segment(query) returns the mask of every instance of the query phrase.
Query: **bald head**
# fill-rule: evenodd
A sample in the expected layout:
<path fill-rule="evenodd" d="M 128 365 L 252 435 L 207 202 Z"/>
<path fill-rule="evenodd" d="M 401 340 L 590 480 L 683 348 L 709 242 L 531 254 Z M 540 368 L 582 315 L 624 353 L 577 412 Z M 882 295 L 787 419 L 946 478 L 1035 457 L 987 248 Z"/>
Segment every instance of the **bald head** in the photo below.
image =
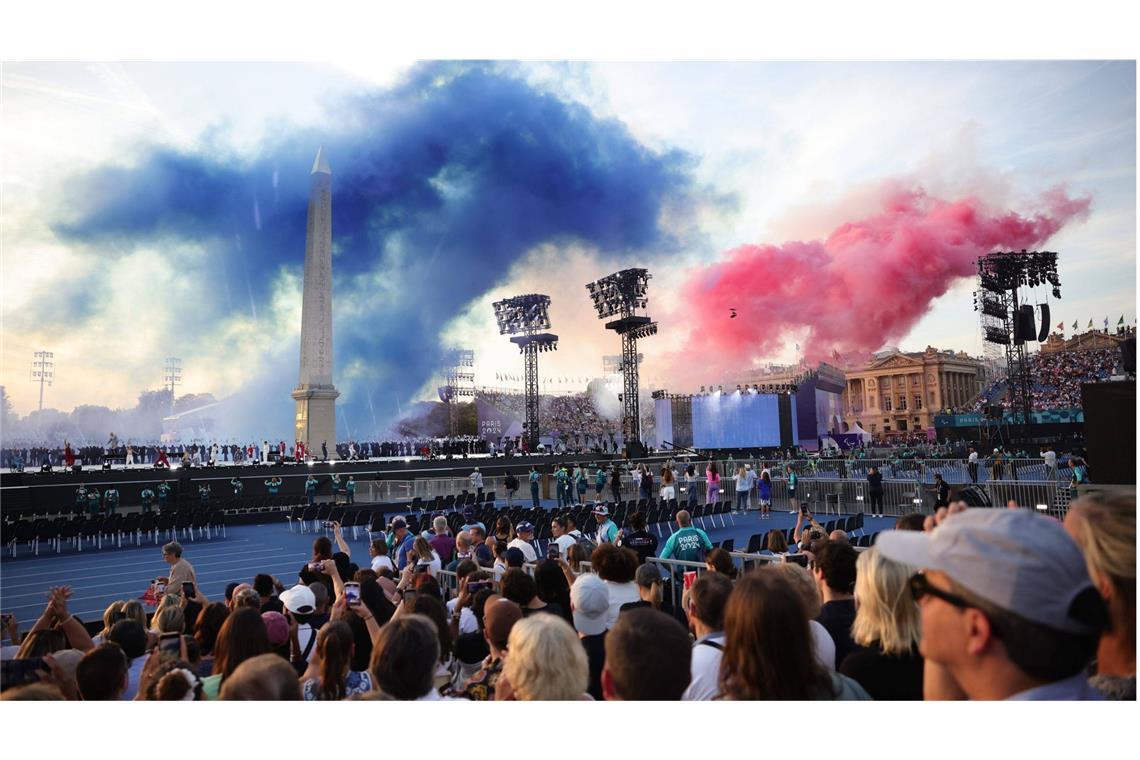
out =
<path fill-rule="evenodd" d="M 688 527 L 691 523 L 691 514 L 686 510 L 681 510 L 677 512 L 676 519 L 677 522 L 680 527 Z"/>

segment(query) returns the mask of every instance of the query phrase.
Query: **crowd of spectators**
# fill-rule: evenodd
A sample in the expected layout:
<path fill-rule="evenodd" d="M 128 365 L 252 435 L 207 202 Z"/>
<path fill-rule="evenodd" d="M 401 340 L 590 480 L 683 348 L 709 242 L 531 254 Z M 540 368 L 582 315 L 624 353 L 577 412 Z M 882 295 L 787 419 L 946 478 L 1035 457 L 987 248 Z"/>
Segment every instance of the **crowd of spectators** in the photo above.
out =
<path fill-rule="evenodd" d="M 705 556 L 705 571 L 685 576 L 679 609 L 662 588 L 683 580 L 618 541 L 594 541 L 571 529 L 568 543 L 531 562 L 515 543 L 534 533 L 530 523 L 487 530 L 472 521 L 450 542 L 445 522 L 435 523 L 438 534 L 413 535 L 398 517 L 359 565 L 339 529 L 314 541 L 311 558 L 288 585 L 267 574 L 230 584 L 223 600 L 205 599 L 179 544 L 162 547 L 169 569 L 158 609 L 149 619 L 134 600 L 110 605 L 95 637 L 69 610 L 70 588 L 51 588 L 43 615 L 23 637 L 7 618 L 3 699 L 162 700 L 399 700 L 1018 699 L 1135 699 L 1135 503 L 1120 496 L 1077 500 L 1063 522 L 1019 509 L 968 509 L 960 501 L 929 515 L 906 515 L 871 548 L 859 553 L 841 532 L 797 531 L 795 548 L 770 540 L 767 564 L 744 572 L 714 550 Z M 439 576 L 444 566 L 457 574 L 457 590 L 448 594 Z M 582 546 L 591 546 L 589 571 L 582 569 Z"/>
<path fill-rule="evenodd" d="M 1037 411 L 1075 409 L 1082 408 L 1081 384 L 1103 381 L 1120 372 L 1121 350 L 1115 349 L 1073 350 L 1031 354 L 1029 358 L 1031 375 L 1033 382 L 1031 389 L 1033 409 Z M 973 405 L 973 412 L 981 411 L 985 405 L 999 405 L 1007 409 L 1011 407 L 1012 401 L 1004 387 L 1008 381 L 1003 378 L 994 383 L 980 395 Z"/>

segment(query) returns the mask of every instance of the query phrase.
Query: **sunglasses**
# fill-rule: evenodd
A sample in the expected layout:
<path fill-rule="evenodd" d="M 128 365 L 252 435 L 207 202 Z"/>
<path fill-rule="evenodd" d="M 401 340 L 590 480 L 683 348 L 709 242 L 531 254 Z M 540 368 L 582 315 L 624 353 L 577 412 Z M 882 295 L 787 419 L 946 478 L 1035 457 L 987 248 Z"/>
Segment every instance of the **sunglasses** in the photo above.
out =
<path fill-rule="evenodd" d="M 961 597 L 938 588 L 931 584 L 925 574 L 919 573 L 912 576 L 909 581 L 911 592 L 915 601 L 919 602 L 925 597 L 929 596 L 938 598 L 954 606 L 961 608 L 972 608 L 976 606 Z"/>

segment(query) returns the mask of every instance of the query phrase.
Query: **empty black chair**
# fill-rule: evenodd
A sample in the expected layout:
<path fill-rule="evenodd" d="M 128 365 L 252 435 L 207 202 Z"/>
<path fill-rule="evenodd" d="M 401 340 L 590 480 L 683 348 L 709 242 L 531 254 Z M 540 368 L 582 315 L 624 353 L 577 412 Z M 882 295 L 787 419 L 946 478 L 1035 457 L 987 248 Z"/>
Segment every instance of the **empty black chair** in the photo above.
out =
<path fill-rule="evenodd" d="M 124 516 L 120 531 L 122 535 L 131 538 L 133 543 L 137 545 L 139 542 L 139 526 L 141 522 L 141 513 L 135 512 Z"/>
<path fill-rule="evenodd" d="M 34 546 L 35 555 L 39 553 L 39 546 L 41 542 L 54 546 L 59 536 L 59 528 L 56 521 L 44 518 L 40 518 L 34 522 L 35 531 Z"/>
<path fill-rule="evenodd" d="M 176 537 L 180 535 L 187 536 L 194 541 L 193 532 L 191 531 L 192 517 L 190 512 L 186 510 L 181 510 L 174 515 L 174 524 L 173 529 Z"/>
<path fill-rule="evenodd" d="M 730 552 L 734 551 L 734 538 L 730 538 L 723 541 L 720 547 L 726 551 Z"/>
<path fill-rule="evenodd" d="M 765 536 L 761 534 L 754 534 L 749 537 L 749 539 L 746 550 L 747 553 L 752 554 L 759 552 L 765 548 Z"/>
<path fill-rule="evenodd" d="M 57 553 L 60 552 L 63 541 L 73 541 L 77 538 L 81 520 L 65 517 L 57 518 L 58 535 L 57 540 Z"/>
<path fill-rule="evenodd" d="M 209 536 L 208 532 L 210 512 L 205 509 L 199 509 L 194 512 L 191 518 L 191 526 L 190 524 L 191 537 L 196 532 L 200 535 Z"/>
<path fill-rule="evenodd" d="M 99 548 L 102 549 L 102 539 L 105 538 L 115 541 L 117 546 L 121 548 L 121 534 L 120 529 L 123 517 L 121 514 L 116 514 L 105 517 L 102 524 L 99 535 Z"/>
<path fill-rule="evenodd" d="M 175 527 L 175 521 L 176 513 L 172 511 L 166 511 L 156 517 L 154 536 L 155 540 L 155 544 L 158 544 L 160 536 L 164 538 L 170 537 Z"/>
<path fill-rule="evenodd" d="M 146 512 L 141 515 L 137 530 L 140 540 L 143 535 L 151 536 L 149 535 L 156 532 L 156 515 L 152 512 Z"/>
<path fill-rule="evenodd" d="M 303 508 L 300 520 L 301 530 L 303 534 L 306 530 L 308 523 L 313 522 L 314 524 L 314 532 L 317 530 L 316 523 L 318 515 L 318 507 L 314 506 L 307 506 Z"/>
<path fill-rule="evenodd" d="M 16 556 L 18 545 L 23 542 L 34 548 L 36 537 L 36 526 L 31 520 L 21 520 L 15 523 L 12 542 L 12 557 Z"/>
<path fill-rule="evenodd" d="M 225 525 L 226 523 L 224 510 L 215 510 L 210 514 L 208 524 L 210 529 L 214 531 L 215 535 L 219 530 L 224 538 L 225 536 Z"/>

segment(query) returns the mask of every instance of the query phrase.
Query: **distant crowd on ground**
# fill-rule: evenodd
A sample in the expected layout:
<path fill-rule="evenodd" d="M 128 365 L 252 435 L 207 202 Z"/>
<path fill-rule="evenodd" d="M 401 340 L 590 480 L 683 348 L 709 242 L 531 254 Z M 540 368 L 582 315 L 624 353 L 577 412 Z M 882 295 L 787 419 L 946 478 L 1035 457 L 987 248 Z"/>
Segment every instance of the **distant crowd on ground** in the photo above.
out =
<path fill-rule="evenodd" d="M 1073 409 L 1082 409 L 1081 384 L 1105 381 L 1115 374 L 1121 374 L 1121 351 L 1117 348 L 1090 350 L 1074 350 L 1031 354 L 1029 358 L 1033 385 L 1031 389 L 1033 409 L 1037 411 Z M 980 411 L 987 405 L 999 405 L 1007 409 L 1011 408 L 1013 401 L 1004 387 L 1007 382 L 1005 378 L 1001 378 L 980 395 L 974 404 L 973 411 Z"/>
<path fill-rule="evenodd" d="M 957 501 L 931 515 L 905 515 L 868 550 L 856 551 L 841 530 L 825 535 L 815 521 L 799 521 L 791 547 L 782 531 L 770 531 L 759 568 L 746 569 L 713 545 L 683 509 L 661 556 L 640 512 L 619 531 L 603 506 L 596 507 L 597 532 L 585 536 L 567 513 L 552 513 L 550 549 L 538 557 L 531 523 L 483 525 L 470 511 L 454 536 L 443 516 L 418 535 L 400 518 L 362 554 L 333 525 L 333 537 L 316 537 L 310 558 L 287 583 L 267 573 L 231 583 L 222 600 L 203 597 L 190 558 L 176 541 L 161 547 L 168 570 L 154 582 L 158 609 L 150 615 L 138 600 L 115 601 L 91 630 L 69 610 L 70 587 L 50 588 L 43 614 L 26 633 L 4 617 L 3 700 L 458 700 L 963 699 L 1066 700 L 1135 699 L 1135 500 L 1127 497 L 1088 497 L 1073 503 L 1063 522 L 1022 509 L 972 509 Z"/>

